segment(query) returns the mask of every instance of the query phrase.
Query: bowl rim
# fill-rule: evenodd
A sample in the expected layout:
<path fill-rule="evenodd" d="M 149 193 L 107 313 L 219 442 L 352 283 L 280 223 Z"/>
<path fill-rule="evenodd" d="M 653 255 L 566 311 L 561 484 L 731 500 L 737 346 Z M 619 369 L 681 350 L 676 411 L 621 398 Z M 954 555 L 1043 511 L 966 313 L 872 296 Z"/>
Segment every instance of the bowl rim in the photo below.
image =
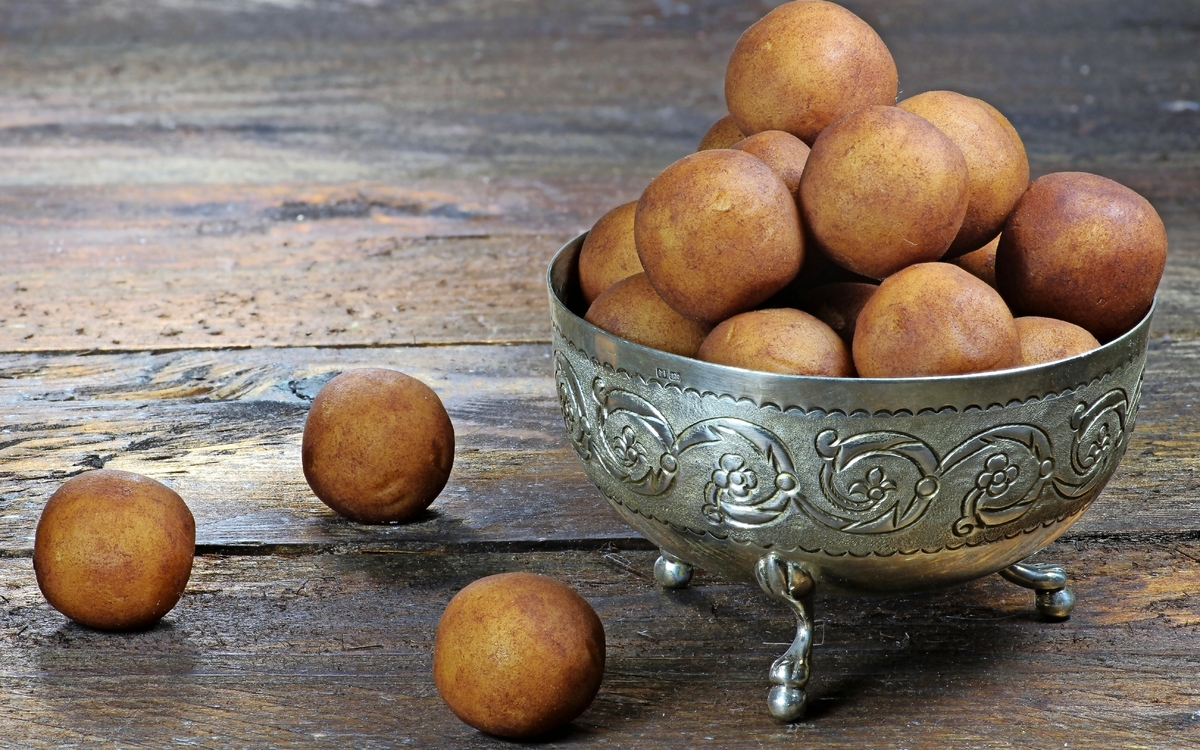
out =
<path fill-rule="evenodd" d="M 771 373 L 707 362 L 647 347 L 599 329 L 571 309 L 563 297 L 572 281 L 578 252 L 588 233 L 583 231 L 557 251 L 547 266 L 546 283 L 551 301 L 553 326 L 571 347 L 599 363 L 647 381 L 660 380 L 660 384 L 740 401 L 745 400 L 782 409 L 811 408 L 780 402 L 780 394 L 847 392 L 851 399 L 877 403 L 877 407 L 864 410 L 873 413 L 909 413 L 976 408 L 1002 407 L 1015 400 L 1025 401 L 1030 388 L 1036 385 L 1037 398 L 1074 390 L 1111 374 L 1145 352 L 1151 320 L 1157 305 L 1157 295 L 1146 314 L 1128 331 L 1095 349 L 1065 359 L 1013 368 L 966 374 L 894 378 L 849 378 Z M 818 406 L 816 399 L 811 410 L 825 412 L 844 410 Z M 931 393 L 934 401 L 952 401 L 933 408 L 929 406 Z"/>

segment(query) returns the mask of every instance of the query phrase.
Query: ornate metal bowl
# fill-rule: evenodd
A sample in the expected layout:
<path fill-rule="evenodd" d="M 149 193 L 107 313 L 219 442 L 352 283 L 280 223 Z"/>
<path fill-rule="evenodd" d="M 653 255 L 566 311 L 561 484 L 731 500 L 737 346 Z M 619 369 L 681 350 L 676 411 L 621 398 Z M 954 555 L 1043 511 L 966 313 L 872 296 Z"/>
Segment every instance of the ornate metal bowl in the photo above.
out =
<path fill-rule="evenodd" d="M 810 596 L 815 589 L 853 594 L 920 590 L 956 584 L 994 573 L 1037 592 L 1037 607 L 1047 618 L 1067 618 L 1074 604 L 1062 567 L 1020 563 L 1066 530 L 1100 493 L 1126 449 L 1138 407 L 1151 313 L 1130 332 L 1092 352 L 1050 364 L 965 376 L 894 379 L 845 379 L 776 375 L 711 364 L 643 347 L 602 331 L 581 318 L 575 278 L 581 235 L 561 249 L 548 268 L 557 390 L 568 435 L 589 477 L 623 518 L 664 552 L 654 569 L 660 585 L 685 587 L 694 565 L 729 576 L 755 580 L 770 595 L 790 605 L 799 619 L 795 643 L 773 664 L 768 705 L 775 718 L 791 722 L 804 714 L 811 629 Z"/>

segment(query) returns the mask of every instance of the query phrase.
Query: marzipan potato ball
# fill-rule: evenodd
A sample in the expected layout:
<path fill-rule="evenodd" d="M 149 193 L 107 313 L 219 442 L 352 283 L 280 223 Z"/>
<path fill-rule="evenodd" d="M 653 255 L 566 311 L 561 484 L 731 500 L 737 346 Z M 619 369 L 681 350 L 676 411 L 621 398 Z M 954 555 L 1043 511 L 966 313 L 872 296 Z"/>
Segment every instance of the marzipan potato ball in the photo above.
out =
<path fill-rule="evenodd" d="M 999 235 L 979 249 L 958 256 L 947 261 L 962 268 L 996 289 L 995 259 L 1000 239 Z"/>
<path fill-rule="evenodd" d="M 1083 328 L 1067 322 L 1038 316 L 1026 316 L 1015 319 L 1021 346 L 1021 365 L 1025 366 L 1055 361 L 1078 355 L 1099 347 L 1099 342 Z"/>
<path fill-rule="evenodd" d="M 788 308 L 777 308 L 742 313 L 726 320 L 713 329 L 700 348 L 697 358 L 704 361 L 758 371 L 784 374 L 835 377 L 851 377 L 854 373 L 850 352 L 841 338 L 827 325 L 808 313 Z"/>
<path fill-rule="evenodd" d="M 782 179 L 763 161 L 739 150 L 717 149 L 698 152 L 676 161 L 651 181 L 638 202 L 635 218 L 635 239 L 639 257 L 652 286 L 670 306 L 687 318 L 711 324 L 751 309 L 780 290 L 797 275 L 803 260 L 803 240 L 796 204 Z"/>
<path fill-rule="evenodd" d="M 772 130 L 761 132 L 735 143 L 731 148 L 745 152 L 758 157 L 774 170 L 781 178 L 794 198 L 798 197 L 799 182 L 811 148 L 794 136 L 783 131 Z"/>
<path fill-rule="evenodd" d="M 960 229 L 944 257 L 948 259 L 979 248 L 998 235 L 1006 219 L 1029 184 L 1029 167 L 1023 145 L 1013 129 L 1005 127 L 993 114 L 994 108 L 984 106 L 983 101 L 950 91 L 930 91 L 907 99 L 896 105 L 929 121 L 950 138 L 965 156 L 968 174 L 968 207 Z"/>
<path fill-rule="evenodd" d="M 589 604 L 571 588 L 551 578 L 530 573 L 518 572 L 490 576 L 471 583 L 452 598 L 439 621 L 434 648 L 433 675 L 438 691 L 451 710 L 465 723 L 486 733 L 516 739 L 535 737 L 573 720 L 590 705 L 601 685 L 605 662 L 605 634 L 601 622 Z"/>
<path fill-rule="evenodd" d="M 855 364 L 860 377 L 914 377 L 963 374 L 1011 368 L 1019 365 L 1021 352 L 1017 329 L 1012 316 L 1000 295 L 985 283 L 958 267 L 947 263 L 925 263 L 910 266 L 885 279 L 859 314 L 852 349 Z"/>
<path fill-rule="evenodd" d="M 579 279 L 584 300 L 589 305 L 612 284 L 642 271 L 635 246 L 633 225 L 636 206 L 635 201 L 614 208 L 601 217 L 592 228 L 585 239 L 579 255 Z"/>
<path fill-rule="evenodd" d="M 683 317 L 663 301 L 655 291 L 643 272 L 614 284 L 592 304 L 585 316 L 585 320 L 612 334 L 648 347 L 693 358 L 712 326 Z"/>
<path fill-rule="evenodd" d="M 69 618 L 85 626 L 108 631 L 140 630 L 154 625 L 176 605 L 190 577 L 195 546 L 195 523 L 191 512 L 179 495 L 159 482 L 134 473 L 100 469 L 71 477 L 51 496 L 40 516 L 35 535 L 33 562 L 38 585 L 51 606 Z"/>
<path fill-rule="evenodd" d="M 807 291 L 802 309 L 811 314 L 829 326 L 848 345 L 852 344 L 858 316 L 879 285 L 859 282 L 838 282 L 815 287 Z"/>
<path fill-rule="evenodd" d="M 1083 327 L 1104 343 L 1131 329 L 1149 310 L 1165 266 L 1167 238 L 1163 222 L 1147 200 L 1133 191 L 1109 179 L 1088 173 L 1062 172 L 1045 175 L 1031 184 L 1007 221 L 996 254 L 997 287 L 1016 315 L 1031 315 L 1064 320 Z"/>
<path fill-rule="evenodd" d="M 952 140 L 925 119 L 896 107 L 872 106 L 855 111 L 824 130 L 814 144 L 801 179 L 800 201 L 806 226 L 831 259 L 851 271 L 879 280 L 905 267 L 941 258 L 959 231 L 968 206 L 969 186 L 966 160 Z"/>
<path fill-rule="evenodd" d="M 871 105 L 894 105 L 898 82 L 896 65 L 885 44 L 867 23 L 841 6 L 819 0 L 788 2 L 774 9 L 743 33 L 730 56 L 725 77 L 725 98 L 730 113 L 742 132 L 749 136 L 769 129 L 789 132 L 811 145 L 825 127 L 852 111 Z"/>
<path fill-rule="evenodd" d="M 410 520 L 430 505 L 445 486 L 451 471 L 454 455 L 454 429 L 442 403 L 434 391 L 419 380 L 393 370 L 378 368 L 352 369 L 333 378 L 320 390 L 311 407 L 302 438 L 302 461 L 304 474 L 315 495 L 333 510 L 350 519 L 366 523 L 384 523 Z"/>
<path fill-rule="evenodd" d="M 713 149 L 723 149 L 728 148 L 739 141 L 743 140 L 745 136 L 729 114 L 714 122 L 702 137 L 697 150 L 701 151 Z"/>

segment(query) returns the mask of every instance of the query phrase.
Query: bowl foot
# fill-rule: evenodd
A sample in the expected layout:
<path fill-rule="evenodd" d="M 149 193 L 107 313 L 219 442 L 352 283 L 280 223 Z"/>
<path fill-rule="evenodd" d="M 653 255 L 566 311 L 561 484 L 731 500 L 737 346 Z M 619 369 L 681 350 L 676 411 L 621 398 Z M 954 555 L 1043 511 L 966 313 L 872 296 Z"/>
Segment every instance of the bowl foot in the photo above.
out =
<path fill-rule="evenodd" d="M 773 663 L 769 675 L 773 685 L 768 696 L 768 709 L 776 720 L 790 723 L 802 719 L 806 708 L 807 698 L 804 688 L 808 681 L 812 641 L 811 595 L 814 587 L 813 580 L 801 566 L 786 560 L 771 552 L 759 560 L 755 568 L 755 576 L 761 588 L 771 597 L 787 604 L 795 613 L 797 620 L 796 635 L 789 649 Z"/>
<path fill-rule="evenodd" d="M 1075 595 L 1066 587 L 1067 579 L 1065 570 L 1062 566 L 1050 564 L 1017 563 L 999 571 L 1001 576 L 1013 583 L 1036 592 L 1035 601 L 1036 608 L 1043 617 L 1050 620 L 1062 620 L 1069 617 L 1075 605 Z"/>
<path fill-rule="evenodd" d="M 688 586 L 692 577 L 693 569 L 692 565 L 664 551 L 660 551 L 661 553 L 654 566 L 654 577 L 657 583 L 664 588 L 673 589 L 680 589 Z"/>

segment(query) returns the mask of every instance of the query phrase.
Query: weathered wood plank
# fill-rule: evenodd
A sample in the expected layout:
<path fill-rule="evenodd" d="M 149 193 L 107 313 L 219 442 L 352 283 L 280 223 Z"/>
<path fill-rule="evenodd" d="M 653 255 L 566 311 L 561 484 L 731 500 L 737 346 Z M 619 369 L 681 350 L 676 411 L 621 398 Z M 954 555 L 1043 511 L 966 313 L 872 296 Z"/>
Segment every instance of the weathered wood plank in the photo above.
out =
<path fill-rule="evenodd" d="M 0 130 L 0 283 L 0 350 L 62 350 L 279 345 L 341 345 L 545 340 L 541 272 L 552 250 L 612 206 L 633 198 L 657 171 L 692 148 L 706 125 L 722 113 L 721 82 L 726 55 L 738 33 L 766 9 L 753 3 L 678 5 L 633 1 L 584 10 L 554 3 L 467 2 L 451 7 L 384 3 L 367 7 L 299 3 L 147 4 L 133 12 L 124 0 L 43 4 L 9 3 L 0 56 L 0 90 L 6 92 Z M 906 94 L 946 86 L 988 99 L 1008 112 L 1024 135 L 1035 172 L 1083 168 L 1116 178 L 1149 196 L 1166 217 L 1173 247 L 1156 331 L 1192 336 L 1200 277 L 1200 172 L 1194 51 L 1200 14 L 1193 3 L 1160 1 L 1135 8 L 1117 0 L 997 9 L 984 2 L 851 3 L 893 46 Z"/>
<path fill-rule="evenodd" d="M 142 634 L 107 635 L 70 624 L 42 601 L 27 560 L 0 560 L 0 588 L 7 602 L 0 616 L 0 691 L 0 736 L 13 745 L 36 748 L 72 743 L 159 747 L 173 742 L 208 747 L 498 747 L 503 745 L 464 726 L 442 705 L 430 678 L 430 654 L 438 616 L 453 593 L 476 577 L 509 570 L 529 570 L 559 577 L 577 588 L 595 607 L 607 630 L 607 676 L 595 704 L 557 739 L 587 747 L 808 746 L 835 747 L 1185 747 L 1199 742 L 1194 640 L 1200 609 L 1192 592 L 1200 581 L 1195 543 L 1166 548 L 1098 545 L 1081 549 L 1059 543 L 1048 555 L 1072 566 L 1079 605 L 1070 621 L 1051 625 L 1035 619 L 1031 594 L 993 577 L 941 593 L 874 599 L 818 599 L 810 718 L 791 727 L 776 724 L 765 714 L 766 668 L 791 637 L 790 617 L 751 585 L 699 576 L 693 589 L 661 592 L 648 579 L 651 553 L 607 551 L 582 553 L 346 555 L 254 558 L 199 557 L 188 592 L 163 624 Z"/>
<path fill-rule="evenodd" d="M 198 520 L 198 542 L 203 545 L 294 545 L 316 547 L 395 545 L 594 545 L 616 540 L 628 545 L 637 535 L 620 521 L 588 481 L 563 433 L 548 345 L 360 349 L 299 349 L 79 355 L 5 355 L 0 361 L 0 548 L 6 554 L 29 554 L 31 534 L 45 499 L 67 476 L 99 466 L 135 471 L 170 482 L 190 504 Z M 456 465 L 446 490 L 426 516 L 409 525 L 374 527 L 342 521 L 312 496 L 300 471 L 299 444 L 309 400 L 333 373 L 359 366 L 390 366 L 422 378 L 441 394 L 458 432 Z M 1102 496 L 1068 533 L 1072 539 L 1109 535 L 1191 535 L 1200 517 L 1200 501 L 1195 494 L 1200 438 L 1193 405 L 1200 396 L 1200 339 L 1158 339 L 1152 345 L 1137 427 L 1122 466 Z"/>

